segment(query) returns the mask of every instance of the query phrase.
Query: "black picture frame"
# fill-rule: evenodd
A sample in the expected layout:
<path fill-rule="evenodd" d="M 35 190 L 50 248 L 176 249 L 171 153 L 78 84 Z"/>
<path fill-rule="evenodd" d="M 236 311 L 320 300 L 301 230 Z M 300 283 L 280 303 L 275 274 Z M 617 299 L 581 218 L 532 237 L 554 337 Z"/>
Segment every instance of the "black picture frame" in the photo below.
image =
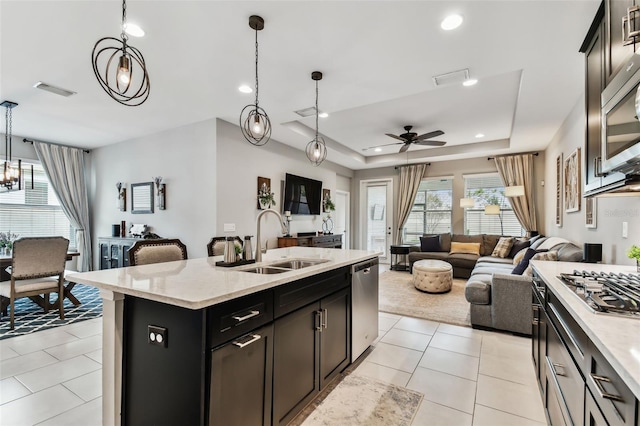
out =
<path fill-rule="evenodd" d="M 153 182 L 145 182 L 143 183 L 139 183 L 131 184 L 131 213 L 136 214 L 150 214 L 154 213 L 154 199 Z"/>

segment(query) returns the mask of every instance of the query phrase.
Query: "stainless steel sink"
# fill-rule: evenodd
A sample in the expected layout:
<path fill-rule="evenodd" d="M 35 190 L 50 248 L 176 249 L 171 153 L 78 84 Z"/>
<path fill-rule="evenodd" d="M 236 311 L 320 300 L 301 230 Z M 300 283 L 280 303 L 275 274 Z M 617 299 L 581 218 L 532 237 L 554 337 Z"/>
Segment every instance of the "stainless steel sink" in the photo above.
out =
<path fill-rule="evenodd" d="M 289 269 L 280 268 L 264 267 L 253 267 L 255 268 L 241 270 L 241 272 L 247 272 L 261 274 L 277 274 L 281 273 L 288 272 L 291 270 Z"/>
<path fill-rule="evenodd" d="M 309 260 L 311 259 L 292 259 L 287 261 L 277 263 L 269 265 L 271 267 L 285 268 L 294 270 L 308 267 L 327 262 L 329 261 L 325 259 Z"/>

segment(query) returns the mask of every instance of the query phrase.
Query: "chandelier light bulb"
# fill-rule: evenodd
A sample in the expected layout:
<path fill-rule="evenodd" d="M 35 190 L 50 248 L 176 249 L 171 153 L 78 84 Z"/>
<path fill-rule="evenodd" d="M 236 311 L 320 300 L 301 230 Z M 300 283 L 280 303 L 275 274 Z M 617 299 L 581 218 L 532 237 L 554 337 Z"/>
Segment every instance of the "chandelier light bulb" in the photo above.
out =
<path fill-rule="evenodd" d="M 317 142 L 316 145 L 314 149 L 314 156 L 317 160 L 320 156 L 320 152 Z"/>
<path fill-rule="evenodd" d="M 255 137 L 262 137 L 264 134 L 265 127 L 260 118 L 260 115 L 255 114 L 254 119 L 251 130 Z"/>
<path fill-rule="evenodd" d="M 123 54 L 119 59 L 119 63 L 118 67 L 117 78 L 119 82 L 125 85 L 128 85 L 130 81 L 130 62 L 128 58 Z"/>

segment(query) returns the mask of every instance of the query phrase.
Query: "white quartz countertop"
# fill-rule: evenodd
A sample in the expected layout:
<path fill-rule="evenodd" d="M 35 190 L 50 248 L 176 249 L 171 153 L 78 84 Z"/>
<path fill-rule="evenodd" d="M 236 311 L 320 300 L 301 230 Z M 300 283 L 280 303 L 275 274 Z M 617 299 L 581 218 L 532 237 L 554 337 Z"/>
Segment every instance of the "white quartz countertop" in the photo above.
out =
<path fill-rule="evenodd" d="M 191 309 L 199 309 L 324 272 L 378 257 L 381 253 L 373 251 L 301 247 L 289 247 L 289 248 L 271 249 L 263 255 L 263 262 L 230 268 L 215 266 L 216 261 L 222 260 L 218 257 L 210 257 L 80 273 L 68 274 L 66 280 L 94 286 L 100 289 L 133 296 Z M 240 270 L 258 266 L 267 266 L 288 259 L 324 259 L 328 262 L 276 274 L 261 274 L 244 272 Z"/>
<path fill-rule="evenodd" d="M 635 266 L 630 266 L 544 261 L 532 261 L 533 268 L 538 272 L 547 284 L 549 289 L 558 297 L 568 311 L 588 335 L 597 348 L 601 352 L 631 390 L 636 397 L 640 399 L 640 319 L 626 318 L 613 315 L 607 315 L 595 313 L 570 289 L 557 277 L 562 273 L 572 273 L 574 269 L 579 270 L 597 271 L 621 273 L 637 273 Z"/>

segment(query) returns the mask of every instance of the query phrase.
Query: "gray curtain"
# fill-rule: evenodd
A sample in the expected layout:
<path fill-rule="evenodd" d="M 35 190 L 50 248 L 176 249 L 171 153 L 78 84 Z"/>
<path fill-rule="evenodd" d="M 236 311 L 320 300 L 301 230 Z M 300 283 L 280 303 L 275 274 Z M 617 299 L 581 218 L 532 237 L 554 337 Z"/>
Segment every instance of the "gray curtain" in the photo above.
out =
<path fill-rule="evenodd" d="M 398 200 L 398 231 L 396 237 L 396 244 L 402 244 L 402 231 L 410 213 L 423 176 L 427 167 L 427 164 L 418 164 L 416 165 L 404 166 L 400 167 L 400 176 Z"/>
<path fill-rule="evenodd" d="M 522 154 L 520 155 L 504 156 L 495 158 L 495 162 L 500 176 L 505 186 L 523 185 L 525 194 L 524 196 L 509 197 L 508 199 L 519 221 L 529 235 L 532 231 L 537 231 L 536 214 L 535 203 L 533 193 L 534 184 L 533 177 L 533 154 Z"/>
<path fill-rule="evenodd" d="M 86 184 L 84 151 L 80 149 L 38 142 L 34 142 L 34 148 L 55 193 L 60 201 L 62 209 L 75 229 L 76 244 L 80 254 L 77 268 L 81 271 L 92 271 L 92 255 L 87 185 Z"/>

